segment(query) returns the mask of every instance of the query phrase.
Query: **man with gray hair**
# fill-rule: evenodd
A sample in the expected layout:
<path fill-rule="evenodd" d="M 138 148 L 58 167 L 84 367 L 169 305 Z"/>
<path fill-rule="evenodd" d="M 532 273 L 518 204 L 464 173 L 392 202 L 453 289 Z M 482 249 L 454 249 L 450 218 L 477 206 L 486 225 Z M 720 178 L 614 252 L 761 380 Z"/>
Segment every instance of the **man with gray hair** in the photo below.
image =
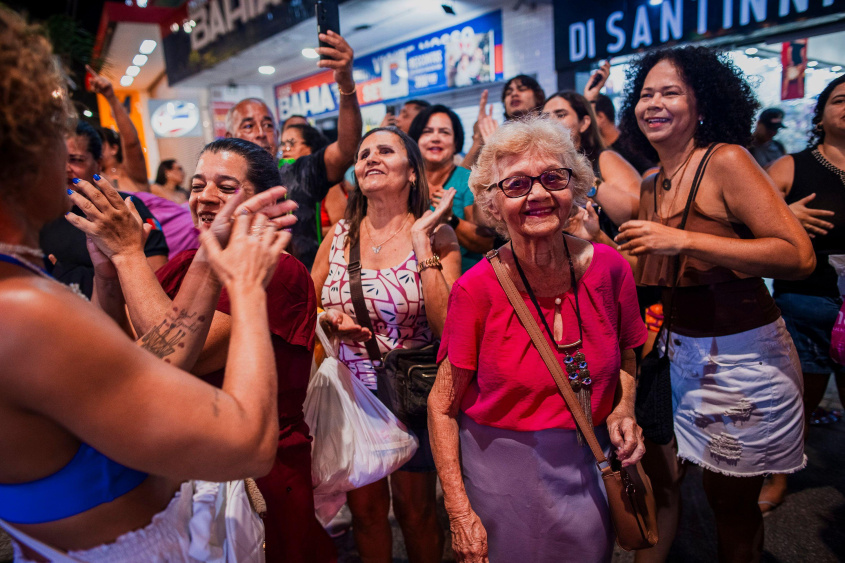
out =
<path fill-rule="evenodd" d="M 317 232 L 316 209 L 331 187 L 341 181 L 346 170 L 352 164 L 362 133 L 362 120 L 352 73 L 353 50 L 341 36 L 331 31 L 327 34 L 320 34 L 319 39 L 331 46 L 318 48 L 317 53 L 331 57 L 318 61 L 319 68 L 329 68 L 333 70 L 339 98 L 338 136 L 336 141 L 310 155 L 303 156 L 292 163 L 282 163 L 280 169 L 282 184 L 288 189 L 288 197 L 300 204 L 295 214 L 298 220 L 292 230 L 292 239 L 288 250 L 310 270 L 319 245 Z M 230 110 L 226 117 L 227 136 L 243 139 L 256 143 L 276 158 L 279 146 L 279 137 L 272 111 L 262 99 L 248 98 L 241 101 Z"/>

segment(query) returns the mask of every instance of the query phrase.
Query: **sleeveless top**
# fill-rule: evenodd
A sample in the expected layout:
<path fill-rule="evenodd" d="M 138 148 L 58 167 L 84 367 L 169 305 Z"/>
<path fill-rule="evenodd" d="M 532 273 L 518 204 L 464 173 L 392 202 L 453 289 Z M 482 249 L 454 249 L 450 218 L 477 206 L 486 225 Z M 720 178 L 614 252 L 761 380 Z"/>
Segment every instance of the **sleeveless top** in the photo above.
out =
<path fill-rule="evenodd" d="M 670 288 L 677 277 L 677 282 L 672 309 L 672 331 L 690 337 L 722 336 L 741 332 L 769 324 L 779 317 L 780 313 L 762 279 L 683 254 L 678 257 L 653 254 L 639 256 L 634 276 L 638 285 Z M 754 239 L 753 232 L 745 225 L 710 216 L 693 200 L 684 230 L 733 239 Z M 661 217 L 657 211 L 655 190 L 659 188 L 656 182 L 644 183 L 641 194 L 638 219 L 655 222 L 678 229 L 683 215 L 683 208 L 669 217 Z M 663 293 L 664 306 L 668 301 L 667 291 Z"/>
<path fill-rule="evenodd" d="M 417 260 L 412 250 L 403 262 L 394 267 L 379 270 L 361 269 L 362 288 L 377 342 L 382 355 L 396 348 L 416 349 L 432 343 L 434 338 L 427 321 L 420 275 L 417 271 Z M 344 254 L 344 247 L 349 227 L 344 218 L 336 225 L 329 257 L 329 272 L 322 290 L 321 299 L 324 309 L 339 309 L 354 319 L 355 315 L 350 290 L 348 267 Z M 348 367 L 354 376 L 361 380 L 369 389 L 376 389 L 376 374 L 363 343 L 340 341 L 338 359 Z"/>
<path fill-rule="evenodd" d="M 811 239 L 817 261 L 816 268 L 810 276 L 803 280 L 775 280 L 774 287 L 776 293 L 794 293 L 817 296 L 838 297 L 839 293 L 837 286 L 838 277 L 834 269 L 828 262 L 828 256 L 834 254 L 845 254 L 845 171 L 841 171 L 832 164 L 816 149 L 809 149 L 791 155 L 794 161 L 794 173 L 792 188 L 785 200 L 789 204 L 815 193 L 817 197 L 809 203 L 809 207 L 833 211 L 834 216 L 823 218 L 835 226 L 825 235 L 817 235 Z"/>
<path fill-rule="evenodd" d="M 30 482 L 11 484 L 0 484 L 0 518 L 14 524 L 35 524 L 55 521 L 82 513 L 102 504 L 112 501 L 136 488 L 147 478 L 147 474 L 131 469 L 111 460 L 87 444 L 82 443 L 73 458 L 63 467 L 53 474 Z"/>

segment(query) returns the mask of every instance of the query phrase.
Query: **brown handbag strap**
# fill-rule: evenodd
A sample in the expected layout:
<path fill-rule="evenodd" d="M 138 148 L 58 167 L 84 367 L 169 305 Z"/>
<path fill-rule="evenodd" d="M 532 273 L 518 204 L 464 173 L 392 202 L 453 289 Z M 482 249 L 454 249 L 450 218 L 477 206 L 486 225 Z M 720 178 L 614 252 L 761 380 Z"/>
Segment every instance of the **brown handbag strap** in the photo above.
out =
<path fill-rule="evenodd" d="M 363 292 L 361 273 L 360 246 L 360 241 L 357 241 L 350 249 L 350 260 L 348 266 L 350 285 L 350 294 L 358 323 L 361 326 L 370 330 L 371 334 L 371 338 L 364 343 L 373 366 L 377 368 L 381 367 L 383 359 L 375 338 L 375 333 L 370 319 Z"/>
<path fill-rule="evenodd" d="M 530 313 L 528 308 L 510 277 L 496 250 L 487 253 L 487 258 L 491 264 L 504 291 L 523 325 L 554 379 L 574 419 L 597 461 L 597 465 L 603 474 L 612 472 L 610 464 L 597 440 L 593 427 L 587 420 L 586 416 L 559 363 L 546 338 Z"/>

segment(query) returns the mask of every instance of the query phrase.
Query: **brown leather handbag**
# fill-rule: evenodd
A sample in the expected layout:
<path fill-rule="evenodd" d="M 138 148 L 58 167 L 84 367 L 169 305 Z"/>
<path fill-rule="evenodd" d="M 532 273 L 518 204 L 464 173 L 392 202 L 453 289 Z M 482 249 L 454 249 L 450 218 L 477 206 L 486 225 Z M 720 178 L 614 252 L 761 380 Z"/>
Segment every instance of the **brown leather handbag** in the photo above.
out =
<path fill-rule="evenodd" d="M 658 541 L 655 501 L 650 481 L 639 462 L 632 467 L 622 468 L 618 460 L 609 461 L 598 442 L 593 427 L 588 421 L 581 406 L 548 342 L 531 314 L 495 250 L 486 254 L 516 313 L 552 375 L 577 425 L 595 457 L 606 491 L 611 517 L 617 536 L 617 542 L 622 549 L 629 551 L 653 547 Z"/>

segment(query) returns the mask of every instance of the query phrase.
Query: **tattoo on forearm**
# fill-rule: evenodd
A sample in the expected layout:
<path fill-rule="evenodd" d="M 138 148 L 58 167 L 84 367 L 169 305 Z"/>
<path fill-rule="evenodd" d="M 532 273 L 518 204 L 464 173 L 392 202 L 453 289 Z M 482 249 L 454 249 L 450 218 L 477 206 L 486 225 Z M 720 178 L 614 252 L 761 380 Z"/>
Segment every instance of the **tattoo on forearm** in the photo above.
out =
<path fill-rule="evenodd" d="M 185 309 L 180 310 L 174 307 L 160 324 L 141 337 L 141 347 L 146 349 L 158 357 L 164 359 L 175 352 L 177 348 L 184 348 L 183 339 L 190 333 L 194 333 L 199 329 L 204 317 L 197 318 L 197 313 L 188 313 Z"/>

